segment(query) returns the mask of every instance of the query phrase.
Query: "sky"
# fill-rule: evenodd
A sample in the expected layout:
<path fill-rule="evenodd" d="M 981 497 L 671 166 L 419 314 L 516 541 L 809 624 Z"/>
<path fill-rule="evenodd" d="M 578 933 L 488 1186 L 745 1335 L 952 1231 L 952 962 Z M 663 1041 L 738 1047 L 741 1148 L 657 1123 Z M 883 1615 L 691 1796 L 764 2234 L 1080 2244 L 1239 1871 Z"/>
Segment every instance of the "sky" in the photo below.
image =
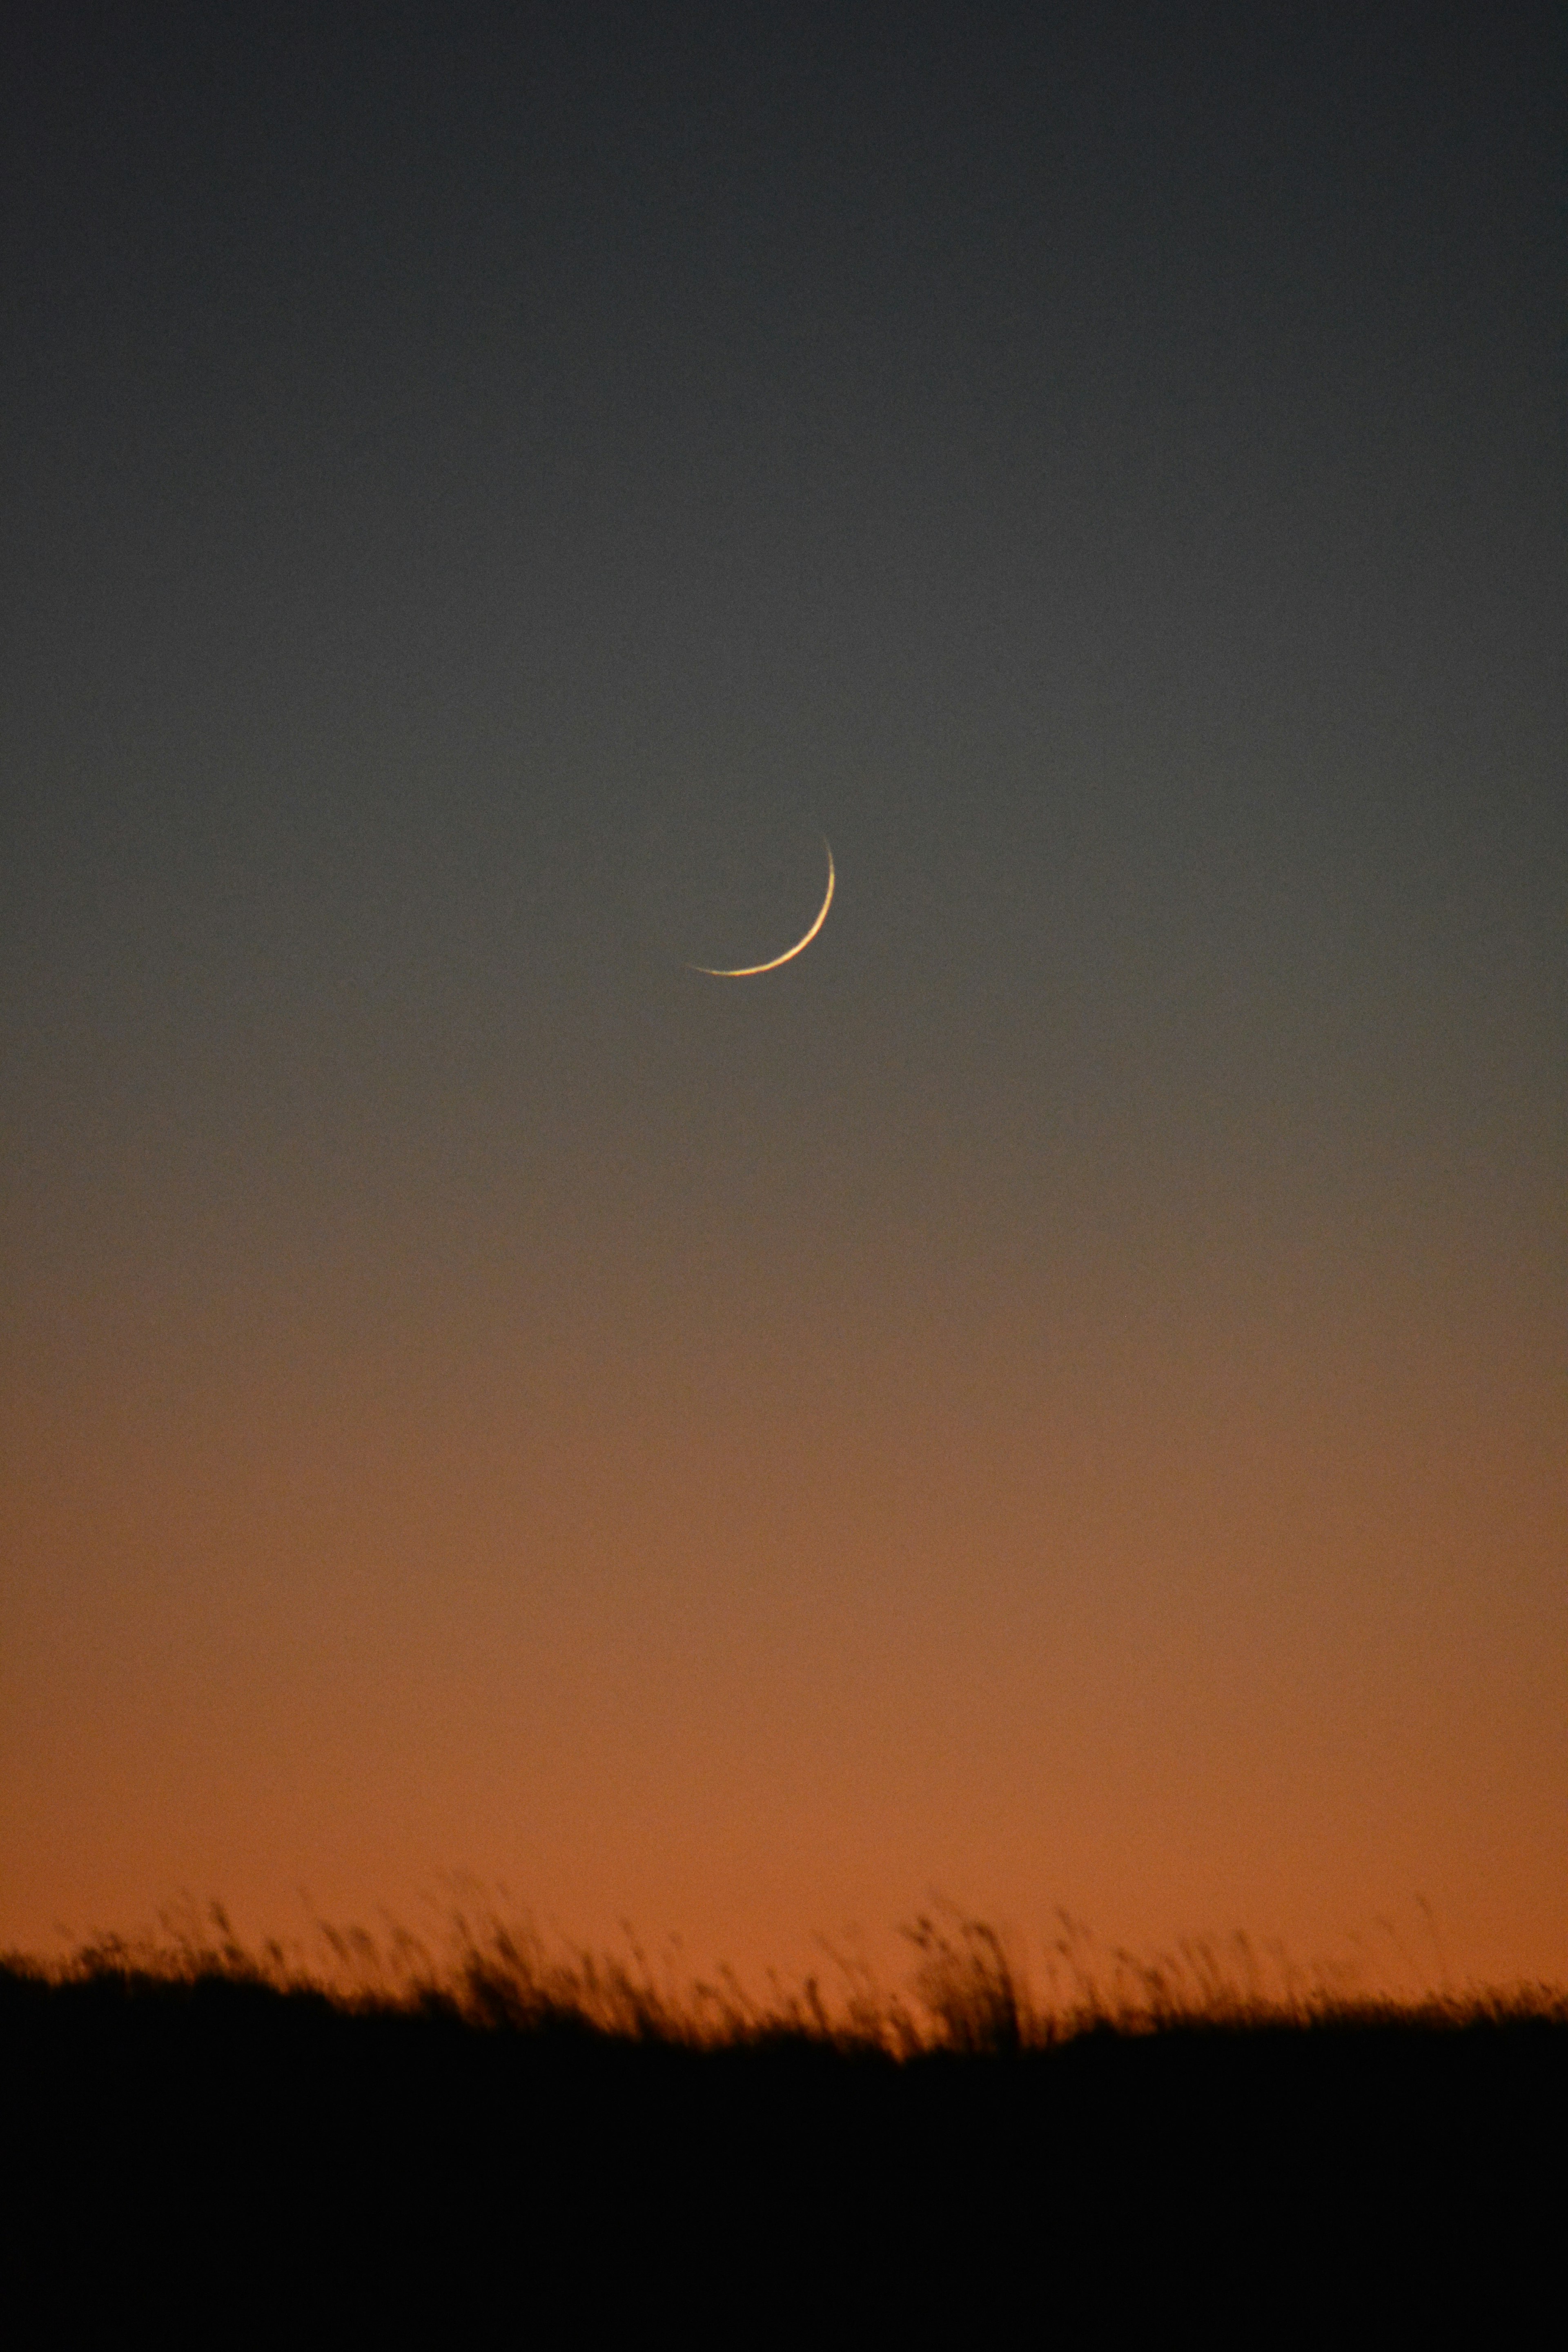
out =
<path fill-rule="evenodd" d="M 1562 37 L 1551 6 L 579 5 L 11 8 L 3 40 L 3 640 L 0 1944 L 36 1949 L 216 1896 L 253 1933 L 392 1916 L 424 1933 L 460 1886 L 498 1889 L 549 1932 L 795 1970 L 945 1898 L 1041 1948 L 1062 1906 L 1111 1946 L 1236 1931 L 1383 1973 L 1568 1976 L 1563 583 Z M 828 842 L 838 878 L 827 923 L 798 960 L 745 982 L 694 972 L 781 954 L 819 907 Z"/>

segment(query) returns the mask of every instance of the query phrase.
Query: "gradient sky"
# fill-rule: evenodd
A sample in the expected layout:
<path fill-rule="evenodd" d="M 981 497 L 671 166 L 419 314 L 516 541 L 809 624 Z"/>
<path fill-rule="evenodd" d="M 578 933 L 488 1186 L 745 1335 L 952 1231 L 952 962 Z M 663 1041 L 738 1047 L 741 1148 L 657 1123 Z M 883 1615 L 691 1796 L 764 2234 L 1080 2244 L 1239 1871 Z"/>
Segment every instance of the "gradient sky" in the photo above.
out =
<path fill-rule="evenodd" d="M 1568 1513 L 1566 1507 L 1562 46 L 1552 6 L 795 5 L 16 7 L 5 12 L 4 157 L 4 1580 L 0 1590 L 0 1944 L 142 1924 L 184 1888 L 279 1933 L 389 1911 L 421 1927 L 452 1874 L 472 1874 L 588 1941 L 680 1933 L 694 1958 L 807 1965 L 813 1932 L 885 1931 L 937 1892 L 1039 1939 L 1063 1903 L 1112 1942 L 1242 1927 L 1310 1957 L 1417 1943 L 1424 1895 L 1456 1969 L 1568 1975 Z M 777 954 L 819 902 L 825 833 L 839 868 L 831 919 L 797 962 L 745 983 L 688 971 Z"/>

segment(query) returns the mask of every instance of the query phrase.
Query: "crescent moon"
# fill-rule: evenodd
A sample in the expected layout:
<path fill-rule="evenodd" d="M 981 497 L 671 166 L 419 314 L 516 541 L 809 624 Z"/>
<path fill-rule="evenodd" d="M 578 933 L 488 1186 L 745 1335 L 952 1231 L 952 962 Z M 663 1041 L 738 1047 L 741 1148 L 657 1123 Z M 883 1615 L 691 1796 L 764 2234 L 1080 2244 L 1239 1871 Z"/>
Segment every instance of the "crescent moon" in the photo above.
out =
<path fill-rule="evenodd" d="M 824 835 L 824 845 L 827 858 L 827 883 L 826 896 L 813 923 L 802 938 L 782 954 L 758 966 L 729 969 L 688 965 L 688 969 L 707 976 L 722 977 L 750 977 L 773 971 L 800 955 L 820 932 L 825 923 L 833 899 L 836 879 L 835 867 L 830 845 Z"/>

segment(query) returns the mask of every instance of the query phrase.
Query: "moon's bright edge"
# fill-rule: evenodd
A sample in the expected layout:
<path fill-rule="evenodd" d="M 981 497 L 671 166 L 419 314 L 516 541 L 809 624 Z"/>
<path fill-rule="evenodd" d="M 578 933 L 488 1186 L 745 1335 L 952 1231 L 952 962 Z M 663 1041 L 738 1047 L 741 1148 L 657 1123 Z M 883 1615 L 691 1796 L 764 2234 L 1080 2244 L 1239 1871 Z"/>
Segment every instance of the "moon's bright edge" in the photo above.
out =
<path fill-rule="evenodd" d="M 824 845 L 827 859 L 827 881 L 825 898 L 813 923 L 801 939 L 779 956 L 753 967 L 733 968 L 717 968 L 689 965 L 688 969 L 707 976 L 736 978 L 755 976 L 776 970 L 800 955 L 820 932 L 825 923 L 833 899 L 836 879 L 835 866 L 830 845 L 824 835 Z"/>

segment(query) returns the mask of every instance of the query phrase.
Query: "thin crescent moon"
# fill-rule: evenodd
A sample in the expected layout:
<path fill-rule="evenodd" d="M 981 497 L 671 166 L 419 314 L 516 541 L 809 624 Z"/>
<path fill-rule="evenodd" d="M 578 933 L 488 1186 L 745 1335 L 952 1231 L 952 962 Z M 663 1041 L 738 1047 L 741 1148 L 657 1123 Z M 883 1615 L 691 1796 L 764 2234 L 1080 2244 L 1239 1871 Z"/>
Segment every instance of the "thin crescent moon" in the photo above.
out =
<path fill-rule="evenodd" d="M 744 977 L 756 976 L 777 969 L 800 955 L 820 932 L 826 921 L 834 896 L 836 877 L 831 847 L 824 835 L 824 844 L 827 857 L 827 887 L 822 905 L 811 927 L 800 940 L 778 957 L 753 967 L 729 969 L 688 965 L 688 969 L 707 976 L 722 977 Z"/>

